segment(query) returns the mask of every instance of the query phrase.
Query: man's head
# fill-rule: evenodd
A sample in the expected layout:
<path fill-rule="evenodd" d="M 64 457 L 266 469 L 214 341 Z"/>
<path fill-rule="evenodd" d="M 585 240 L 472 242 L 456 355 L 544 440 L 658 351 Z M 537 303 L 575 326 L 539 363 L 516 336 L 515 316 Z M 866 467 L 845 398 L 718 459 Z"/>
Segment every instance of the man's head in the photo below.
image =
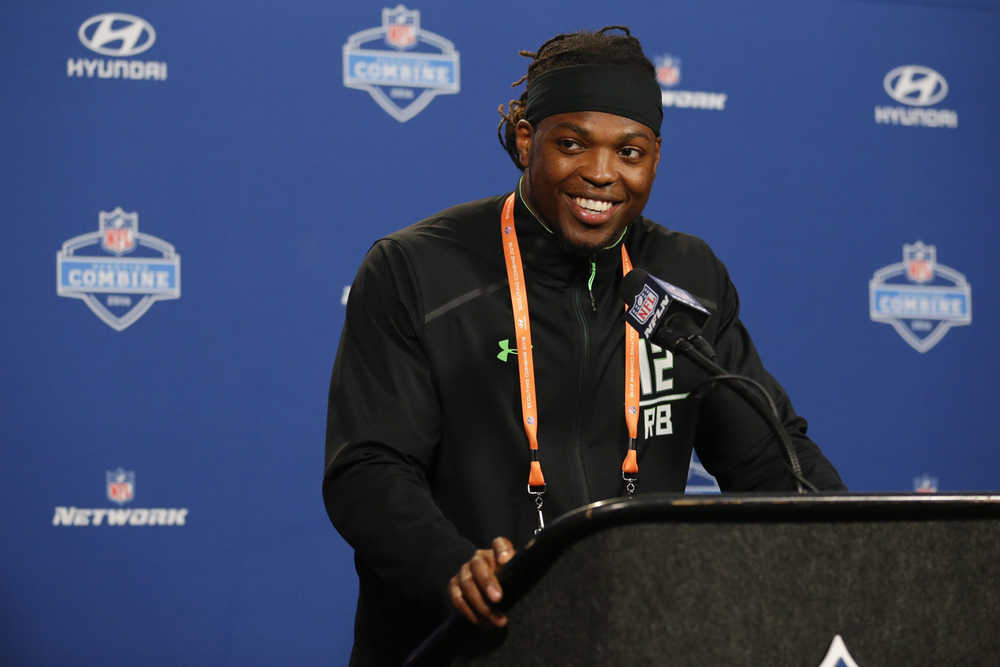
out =
<path fill-rule="evenodd" d="M 660 155 L 659 127 L 663 112 L 653 66 L 642 52 L 640 43 L 624 28 L 612 27 L 593 33 L 584 32 L 560 35 L 542 45 L 537 53 L 521 52 L 534 59 L 525 78 L 528 87 L 520 99 L 512 102 L 498 129 L 500 140 L 516 165 L 524 171 L 522 191 L 528 203 L 545 224 L 554 229 L 575 251 L 587 254 L 617 241 L 628 223 L 640 214 L 649 196 Z M 621 30 L 626 34 L 608 33 L 612 30 Z"/>

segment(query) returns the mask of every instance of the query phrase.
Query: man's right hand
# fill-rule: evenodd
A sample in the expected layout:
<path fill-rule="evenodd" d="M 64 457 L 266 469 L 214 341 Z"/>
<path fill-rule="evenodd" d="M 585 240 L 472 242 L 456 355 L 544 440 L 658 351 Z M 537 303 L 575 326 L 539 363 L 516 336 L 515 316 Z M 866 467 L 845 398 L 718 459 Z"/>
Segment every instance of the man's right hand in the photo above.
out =
<path fill-rule="evenodd" d="M 507 623 L 507 617 L 490 607 L 501 601 L 503 593 L 495 574 L 499 567 L 509 561 L 515 553 L 512 543 L 506 537 L 496 537 L 492 543 L 492 549 L 478 549 L 471 559 L 462 565 L 458 572 L 449 582 L 449 593 L 453 606 L 472 623 L 481 626 L 504 627 Z"/>

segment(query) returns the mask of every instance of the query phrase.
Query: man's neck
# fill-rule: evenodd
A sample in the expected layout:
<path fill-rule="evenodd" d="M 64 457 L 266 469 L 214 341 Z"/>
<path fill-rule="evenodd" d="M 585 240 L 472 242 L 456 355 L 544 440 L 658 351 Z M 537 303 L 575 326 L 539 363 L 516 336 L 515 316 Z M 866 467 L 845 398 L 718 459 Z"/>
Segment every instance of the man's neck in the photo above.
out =
<path fill-rule="evenodd" d="M 535 220 L 550 234 L 554 233 L 552 229 L 547 225 L 535 211 L 524 192 L 525 173 L 523 172 L 518 182 L 517 189 L 518 195 L 522 202 Z"/>
<path fill-rule="evenodd" d="M 544 222 L 542 218 L 535 210 L 530 201 L 530 186 L 525 187 L 526 180 L 525 176 L 527 172 L 525 170 L 520 177 L 517 186 L 517 194 L 520 199 L 528 211 L 535 220 L 545 231 L 554 236 L 558 236 L 550 226 Z M 619 245 L 622 241 L 627 233 L 631 223 L 625 226 L 620 235 L 612 242 L 600 249 L 605 250 L 613 248 Z M 525 192 L 526 188 L 528 191 L 526 196 Z M 561 238 L 561 242 L 566 243 Z M 575 252 L 572 254 L 581 254 Z"/>

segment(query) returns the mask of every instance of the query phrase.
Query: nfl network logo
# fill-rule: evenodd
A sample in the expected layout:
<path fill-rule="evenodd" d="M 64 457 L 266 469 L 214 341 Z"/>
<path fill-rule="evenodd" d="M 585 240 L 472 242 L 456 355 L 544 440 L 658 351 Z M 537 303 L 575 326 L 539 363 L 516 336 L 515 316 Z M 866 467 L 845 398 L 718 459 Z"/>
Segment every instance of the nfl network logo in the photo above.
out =
<path fill-rule="evenodd" d="M 106 488 L 107 498 L 111 501 L 120 505 L 124 505 L 134 499 L 134 488 L 135 476 L 133 471 L 127 471 L 119 467 L 115 470 L 110 471 L 106 471 Z"/>
<path fill-rule="evenodd" d="M 904 244 L 902 262 L 886 266 L 874 272 L 869 287 L 870 317 L 872 321 L 890 324 L 908 344 L 920 353 L 927 352 L 938 343 L 952 326 L 971 324 L 971 287 L 963 274 L 937 262 L 936 247 L 919 241 L 914 244 Z"/>
<path fill-rule="evenodd" d="M 360 31 L 349 36 L 343 47 L 343 78 L 345 87 L 367 91 L 379 106 L 399 122 L 405 122 L 419 113 L 439 94 L 454 94 L 460 91 L 459 56 L 452 42 L 436 34 L 420 28 L 420 15 L 418 10 L 410 10 L 401 4 L 393 8 L 382 9 L 382 26 Z"/>
<path fill-rule="evenodd" d="M 670 107 L 709 110 L 723 111 L 728 97 L 727 93 L 696 90 L 679 90 L 675 88 L 681 81 L 681 58 L 670 54 L 654 55 L 655 72 L 658 84 L 661 90 L 662 105 L 665 109 Z"/>
<path fill-rule="evenodd" d="M 99 212 L 98 231 L 74 237 L 65 242 L 57 255 L 57 295 L 83 300 L 95 315 L 113 329 L 121 331 L 135 322 L 158 300 L 176 299 L 180 298 L 180 257 L 172 245 L 157 237 L 139 232 L 138 212 L 127 212 L 118 207 L 109 212 Z"/>

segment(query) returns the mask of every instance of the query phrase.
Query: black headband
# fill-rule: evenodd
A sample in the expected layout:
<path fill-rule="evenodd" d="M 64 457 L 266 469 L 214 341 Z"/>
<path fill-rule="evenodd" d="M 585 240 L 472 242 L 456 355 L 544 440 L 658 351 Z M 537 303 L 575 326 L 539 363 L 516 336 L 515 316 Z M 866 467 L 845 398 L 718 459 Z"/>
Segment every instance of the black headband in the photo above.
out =
<path fill-rule="evenodd" d="M 663 114 L 661 92 L 652 73 L 641 67 L 633 65 L 576 65 L 548 71 L 528 83 L 526 99 L 526 119 L 534 126 L 544 118 L 555 114 L 582 111 L 596 111 L 609 113 L 629 118 L 649 127 L 659 137 Z"/>

